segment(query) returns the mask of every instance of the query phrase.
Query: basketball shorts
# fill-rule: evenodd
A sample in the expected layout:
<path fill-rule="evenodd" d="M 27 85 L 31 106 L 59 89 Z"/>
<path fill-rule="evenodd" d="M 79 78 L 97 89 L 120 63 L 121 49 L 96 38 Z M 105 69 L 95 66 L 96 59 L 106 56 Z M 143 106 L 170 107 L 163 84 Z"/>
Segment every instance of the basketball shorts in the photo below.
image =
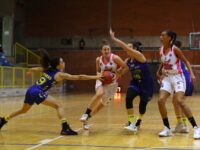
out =
<path fill-rule="evenodd" d="M 102 85 L 102 82 L 99 80 L 96 81 L 95 89 L 96 89 L 101 86 L 103 86 L 104 92 L 103 96 L 101 100 L 101 103 L 106 106 L 107 105 L 114 99 L 114 96 L 117 90 L 118 83 L 116 82 L 114 82 L 110 84 Z"/>
<path fill-rule="evenodd" d="M 35 103 L 39 105 L 41 103 L 48 97 L 48 94 L 40 89 L 33 86 L 29 88 L 26 93 L 24 103 L 29 103 L 27 104 L 33 105 Z"/>
<path fill-rule="evenodd" d="M 177 74 L 175 75 L 169 75 L 166 77 L 164 77 L 161 83 L 160 91 L 161 90 L 162 90 L 166 91 L 171 94 L 179 92 L 183 92 L 185 93 L 186 86 L 185 81 L 184 75 L 182 74 Z"/>

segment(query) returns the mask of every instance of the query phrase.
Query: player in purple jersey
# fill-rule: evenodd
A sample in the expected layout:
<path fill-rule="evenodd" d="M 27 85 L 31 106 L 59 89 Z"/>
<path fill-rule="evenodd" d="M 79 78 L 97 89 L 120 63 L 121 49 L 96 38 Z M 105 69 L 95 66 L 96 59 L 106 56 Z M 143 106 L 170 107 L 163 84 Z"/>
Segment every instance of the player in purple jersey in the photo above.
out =
<path fill-rule="evenodd" d="M 28 73 L 35 72 L 43 72 L 40 78 L 33 86 L 29 87 L 26 93 L 24 103 L 22 107 L 18 110 L 12 113 L 6 117 L 0 117 L 0 129 L 11 119 L 15 117 L 25 113 L 28 112 L 33 105 L 35 103 L 39 105 L 40 103 L 44 105 L 49 106 L 53 108 L 57 111 L 58 117 L 61 121 L 62 128 L 60 134 L 63 135 L 77 135 L 77 132 L 73 131 L 70 127 L 64 115 L 64 110 L 62 106 L 56 102 L 56 99 L 49 95 L 48 95 L 47 91 L 55 84 L 62 81 L 63 80 L 92 80 L 101 79 L 102 75 L 100 74 L 96 76 L 80 75 L 72 75 L 61 71 L 65 69 L 65 63 L 62 58 L 53 58 L 51 59 L 48 54 L 44 49 L 42 52 L 43 56 L 42 57 L 42 67 L 39 67 L 31 68 Z"/>
<path fill-rule="evenodd" d="M 115 37 L 114 32 L 113 33 L 110 29 L 110 35 L 113 41 L 115 42 L 126 51 L 129 57 L 125 60 L 126 64 L 126 67 L 122 70 L 121 71 L 120 75 L 124 74 L 128 71 L 130 71 L 132 78 L 132 79 L 129 84 L 126 95 L 126 106 L 128 117 L 128 122 L 129 122 L 128 126 L 125 126 L 125 129 L 135 132 L 137 132 L 142 120 L 142 116 L 145 114 L 147 105 L 148 103 L 151 99 L 153 95 L 153 78 L 150 71 L 145 57 L 141 52 L 140 47 L 141 43 L 137 42 L 127 44 Z M 140 97 L 139 110 L 139 117 L 136 121 L 135 115 L 134 117 L 133 100 L 138 96 Z"/>

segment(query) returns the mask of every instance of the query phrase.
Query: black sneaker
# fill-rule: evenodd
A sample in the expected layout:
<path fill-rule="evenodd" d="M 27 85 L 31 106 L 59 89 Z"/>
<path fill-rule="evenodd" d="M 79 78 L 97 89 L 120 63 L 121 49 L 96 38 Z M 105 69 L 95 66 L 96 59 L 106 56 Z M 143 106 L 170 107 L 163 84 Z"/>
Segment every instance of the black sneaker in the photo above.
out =
<path fill-rule="evenodd" d="M 6 118 L 0 117 L 0 129 L 8 122 L 4 119 Z"/>
<path fill-rule="evenodd" d="M 78 133 L 77 132 L 72 130 L 68 124 L 67 125 L 67 126 L 62 129 L 60 134 L 63 135 L 78 135 Z"/>

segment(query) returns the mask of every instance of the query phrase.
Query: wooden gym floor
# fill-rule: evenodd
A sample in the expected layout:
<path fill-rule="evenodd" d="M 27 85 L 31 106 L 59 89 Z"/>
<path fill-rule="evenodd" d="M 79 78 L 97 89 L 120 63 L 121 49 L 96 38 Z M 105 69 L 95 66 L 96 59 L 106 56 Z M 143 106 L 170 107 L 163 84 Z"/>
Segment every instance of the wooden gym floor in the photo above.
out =
<path fill-rule="evenodd" d="M 34 105 L 32 109 L 26 114 L 9 121 L 7 125 L 3 127 L 0 133 L 0 150 L 31 150 L 35 149 L 40 150 L 69 150 L 100 150 L 104 149 L 109 150 L 124 150 L 135 149 L 139 150 L 154 149 L 162 150 L 166 149 L 173 150 L 196 149 L 200 149 L 200 140 L 193 140 L 193 131 L 190 126 L 190 134 L 175 134 L 174 136 L 166 138 L 159 138 L 157 135 L 162 128 L 162 122 L 157 106 L 157 96 L 156 94 L 150 103 L 149 103 L 146 114 L 143 119 L 141 130 L 135 135 L 123 129 L 124 124 L 127 122 L 127 118 L 124 103 L 124 94 L 116 96 L 115 101 L 106 107 L 90 120 L 91 127 L 90 131 L 85 131 L 82 129 L 82 125 L 79 121 L 80 117 L 85 110 L 88 102 L 93 93 L 70 93 L 64 96 L 58 95 L 52 95 L 64 106 L 67 119 L 73 129 L 79 132 L 78 136 L 59 136 L 60 128 L 60 123 L 54 110 L 48 107 L 41 105 L 38 106 Z M 3 116 L 21 107 L 24 97 L 9 97 L 7 98 L 1 98 L 0 103 L 0 116 Z M 186 101 L 190 106 L 199 125 L 200 123 L 200 95 L 195 95 Z M 175 126 L 176 120 L 170 98 L 167 104 L 171 127 Z M 138 115 L 138 99 L 134 101 L 134 105 L 136 108 L 136 112 Z"/>

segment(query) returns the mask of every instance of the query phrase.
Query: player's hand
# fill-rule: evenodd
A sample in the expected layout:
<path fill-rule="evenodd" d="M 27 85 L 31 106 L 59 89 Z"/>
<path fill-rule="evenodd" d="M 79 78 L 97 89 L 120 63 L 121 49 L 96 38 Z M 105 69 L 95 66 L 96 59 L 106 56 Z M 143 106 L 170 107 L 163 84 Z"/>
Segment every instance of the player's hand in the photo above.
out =
<path fill-rule="evenodd" d="M 103 81 L 104 79 L 104 77 L 102 73 L 97 73 L 97 80 L 99 80 Z"/>
<path fill-rule="evenodd" d="M 160 84 L 165 76 L 166 75 L 161 74 L 163 75 L 158 75 L 157 73 L 157 80 L 159 84 Z"/>
<path fill-rule="evenodd" d="M 113 73 L 113 76 L 112 81 L 114 81 L 120 78 L 120 74 L 118 73 Z"/>
<path fill-rule="evenodd" d="M 31 71 L 27 71 L 26 74 L 27 76 L 31 76 L 32 74 L 32 72 Z"/>
<path fill-rule="evenodd" d="M 113 40 L 117 39 L 115 37 L 115 33 L 113 32 L 111 28 L 110 29 L 109 33 L 110 32 L 111 39 Z"/>
<path fill-rule="evenodd" d="M 63 62 L 61 71 L 64 72 L 65 70 L 65 62 Z"/>

